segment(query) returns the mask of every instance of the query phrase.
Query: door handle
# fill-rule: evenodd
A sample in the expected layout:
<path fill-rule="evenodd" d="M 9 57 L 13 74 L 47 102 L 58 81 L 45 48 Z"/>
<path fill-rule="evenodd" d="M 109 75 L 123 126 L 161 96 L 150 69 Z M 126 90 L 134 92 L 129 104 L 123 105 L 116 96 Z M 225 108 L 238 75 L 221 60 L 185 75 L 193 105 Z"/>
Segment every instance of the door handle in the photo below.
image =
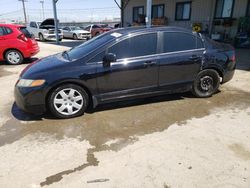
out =
<path fill-rule="evenodd" d="M 147 61 L 143 64 L 146 66 L 150 66 L 155 65 L 158 63 L 155 61 Z"/>
<path fill-rule="evenodd" d="M 201 59 L 202 57 L 197 55 L 193 55 L 190 57 L 188 58 L 193 61 L 197 61 Z"/>

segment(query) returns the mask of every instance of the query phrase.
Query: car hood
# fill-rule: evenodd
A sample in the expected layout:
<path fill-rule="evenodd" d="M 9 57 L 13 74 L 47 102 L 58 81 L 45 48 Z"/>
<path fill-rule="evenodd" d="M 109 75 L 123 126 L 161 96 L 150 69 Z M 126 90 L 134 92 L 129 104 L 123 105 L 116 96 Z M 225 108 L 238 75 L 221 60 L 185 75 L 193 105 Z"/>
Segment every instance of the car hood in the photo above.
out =
<path fill-rule="evenodd" d="M 57 71 L 65 66 L 70 63 L 69 61 L 63 58 L 61 54 L 58 54 L 51 56 L 38 60 L 31 64 L 26 67 L 22 72 L 20 76 L 21 78 L 28 79 L 39 78 L 39 76 L 49 72 Z"/>
<path fill-rule="evenodd" d="M 42 26 L 49 26 L 47 25 L 54 26 L 55 24 L 54 19 L 50 18 L 45 20 L 39 25 Z"/>

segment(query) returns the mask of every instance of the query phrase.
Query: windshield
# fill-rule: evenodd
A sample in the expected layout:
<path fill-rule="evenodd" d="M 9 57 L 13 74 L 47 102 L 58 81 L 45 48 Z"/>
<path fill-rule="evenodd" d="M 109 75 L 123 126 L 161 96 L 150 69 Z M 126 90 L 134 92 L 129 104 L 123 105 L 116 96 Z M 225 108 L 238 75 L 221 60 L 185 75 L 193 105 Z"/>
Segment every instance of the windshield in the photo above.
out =
<path fill-rule="evenodd" d="M 81 45 L 71 49 L 72 50 L 67 51 L 67 54 L 70 60 L 72 61 L 77 60 L 87 55 L 93 51 L 103 46 L 109 42 L 110 42 L 117 38 L 109 33 L 105 33 L 101 35 L 86 42 L 82 44 Z"/>

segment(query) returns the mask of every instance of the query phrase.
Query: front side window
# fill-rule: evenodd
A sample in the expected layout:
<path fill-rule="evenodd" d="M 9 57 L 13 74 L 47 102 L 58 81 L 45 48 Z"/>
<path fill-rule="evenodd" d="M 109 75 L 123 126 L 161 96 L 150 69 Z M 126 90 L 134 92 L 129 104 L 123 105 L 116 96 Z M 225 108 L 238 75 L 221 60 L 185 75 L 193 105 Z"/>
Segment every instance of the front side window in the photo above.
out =
<path fill-rule="evenodd" d="M 179 2 L 181 3 L 176 3 L 176 15 L 175 19 L 178 21 L 179 20 L 190 20 L 191 16 L 191 2 Z"/>
<path fill-rule="evenodd" d="M 200 41 L 197 41 L 197 37 L 193 35 L 185 33 L 180 33 L 166 32 L 165 31 L 164 36 L 163 53 L 175 52 L 188 50 L 192 50 L 198 48 L 196 47 L 203 48 L 203 45 L 201 39 Z M 198 44 L 196 43 L 198 42 Z"/>
<path fill-rule="evenodd" d="M 233 8 L 234 2 L 234 0 L 217 0 L 216 5 L 215 19 L 216 18 L 228 18 L 232 17 Z"/>
<path fill-rule="evenodd" d="M 139 18 L 144 15 L 144 7 L 142 6 L 138 7 L 134 7 L 133 10 L 133 22 L 137 22 L 141 19 Z"/>
<path fill-rule="evenodd" d="M 124 40 L 116 44 L 109 48 L 108 52 L 110 53 L 114 53 L 116 55 L 117 59 L 122 59 L 127 58 L 144 56 L 156 54 L 157 50 L 157 34 L 155 33 L 149 33 L 151 34 L 147 34 L 135 36 Z"/>
<path fill-rule="evenodd" d="M 153 20 L 155 18 L 163 18 L 164 16 L 164 5 L 153 5 L 152 8 L 152 16 Z"/>

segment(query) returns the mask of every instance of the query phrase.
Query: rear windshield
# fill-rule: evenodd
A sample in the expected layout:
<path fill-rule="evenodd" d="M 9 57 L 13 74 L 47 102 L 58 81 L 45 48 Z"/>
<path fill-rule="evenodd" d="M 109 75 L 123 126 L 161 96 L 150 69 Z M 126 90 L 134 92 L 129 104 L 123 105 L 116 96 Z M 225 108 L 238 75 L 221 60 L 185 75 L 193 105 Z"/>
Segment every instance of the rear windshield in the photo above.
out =
<path fill-rule="evenodd" d="M 71 60 L 76 60 L 81 58 L 87 55 L 93 51 L 113 40 L 116 38 L 109 33 L 106 33 L 99 36 L 88 41 L 77 47 L 73 48 L 67 52 Z"/>
<path fill-rule="evenodd" d="M 32 34 L 25 28 L 27 27 L 21 27 L 20 30 L 25 36 L 25 37 L 30 38 L 32 38 Z"/>

